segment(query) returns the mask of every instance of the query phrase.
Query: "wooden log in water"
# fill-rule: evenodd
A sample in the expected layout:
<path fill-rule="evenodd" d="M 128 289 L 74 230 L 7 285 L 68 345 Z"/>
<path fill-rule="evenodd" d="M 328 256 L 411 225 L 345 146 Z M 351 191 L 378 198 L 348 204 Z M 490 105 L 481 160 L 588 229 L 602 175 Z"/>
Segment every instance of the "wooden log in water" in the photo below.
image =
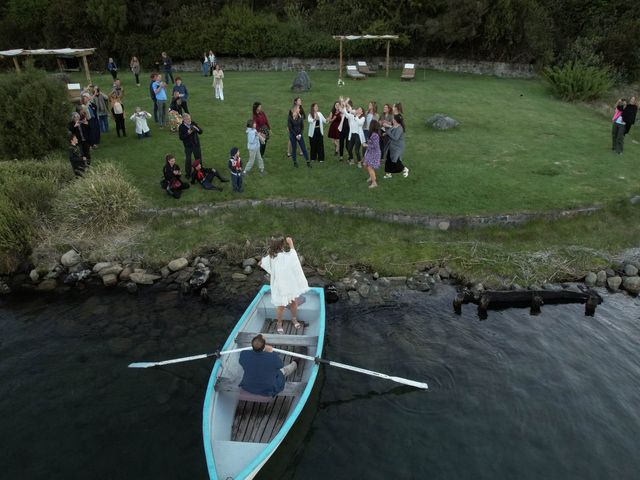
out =
<path fill-rule="evenodd" d="M 592 290 L 581 292 L 562 290 L 529 290 L 507 291 L 485 291 L 476 296 L 469 289 L 465 289 L 456 295 L 453 301 L 453 307 L 456 314 L 461 314 L 462 305 L 470 303 L 478 305 L 478 313 L 481 318 L 486 318 L 487 310 L 498 310 L 508 308 L 530 308 L 533 315 L 539 314 L 541 305 L 565 304 L 576 303 L 585 304 L 585 315 L 593 316 L 596 308 L 602 301 L 602 297 Z"/>

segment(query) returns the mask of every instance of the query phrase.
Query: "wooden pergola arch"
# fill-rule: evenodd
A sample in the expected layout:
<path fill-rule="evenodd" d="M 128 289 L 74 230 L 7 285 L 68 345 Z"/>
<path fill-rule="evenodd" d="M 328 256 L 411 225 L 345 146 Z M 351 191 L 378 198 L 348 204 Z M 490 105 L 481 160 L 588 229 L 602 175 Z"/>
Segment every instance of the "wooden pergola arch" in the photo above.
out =
<path fill-rule="evenodd" d="M 349 41 L 358 40 L 386 40 L 386 59 L 385 66 L 387 78 L 389 74 L 390 44 L 391 40 L 396 40 L 400 37 L 396 35 L 334 35 L 333 38 L 339 41 L 339 79 L 342 79 L 343 67 L 343 41 L 345 40 Z"/>
<path fill-rule="evenodd" d="M 15 66 L 17 73 L 21 73 L 21 68 L 18 60 L 18 56 L 46 55 L 55 55 L 59 57 L 82 57 L 82 63 L 88 83 L 91 83 L 90 73 L 87 60 L 87 56 L 91 55 L 95 52 L 96 48 L 80 48 L 78 49 L 68 48 L 62 49 L 43 49 L 29 50 L 19 49 L 0 51 L 0 58 L 11 57 Z"/>

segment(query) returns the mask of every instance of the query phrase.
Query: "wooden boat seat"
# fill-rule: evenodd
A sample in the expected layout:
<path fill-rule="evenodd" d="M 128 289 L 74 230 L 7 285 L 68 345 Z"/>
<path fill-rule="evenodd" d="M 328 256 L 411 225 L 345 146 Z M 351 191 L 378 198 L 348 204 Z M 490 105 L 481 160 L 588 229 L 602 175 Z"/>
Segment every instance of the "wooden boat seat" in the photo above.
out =
<path fill-rule="evenodd" d="M 302 335 L 270 334 L 268 333 L 261 333 L 267 344 L 275 346 L 296 346 L 300 347 L 304 346 L 311 347 L 316 346 L 318 342 L 318 336 Z M 235 339 L 236 344 L 240 348 L 250 345 L 252 340 L 259 333 L 247 332 L 240 332 Z"/>
<path fill-rule="evenodd" d="M 271 402 L 275 397 L 284 396 L 294 397 L 301 394 L 306 386 L 306 382 L 286 382 L 284 390 L 274 397 L 263 396 L 250 393 L 243 390 L 238 384 L 238 380 L 225 377 L 219 377 L 215 386 L 215 390 L 219 392 L 228 392 L 226 393 L 236 392 L 240 392 L 240 400 L 263 402 Z"/>

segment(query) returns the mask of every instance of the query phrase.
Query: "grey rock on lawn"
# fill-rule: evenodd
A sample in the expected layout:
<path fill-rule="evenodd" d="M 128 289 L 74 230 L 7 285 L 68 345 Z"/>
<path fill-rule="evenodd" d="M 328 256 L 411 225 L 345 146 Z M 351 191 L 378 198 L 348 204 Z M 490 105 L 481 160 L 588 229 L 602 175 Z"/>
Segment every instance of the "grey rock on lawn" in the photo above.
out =
<path fill-rule="evenodd" d="M 305 92 L 311 90 L 311 81 L 307 73 L 302 69 L 297 75 L 294 80 L 291 89 L 294 92 Z"/>
<path fill-rule="evenodd" d="M 460 122 L 446 115 L 441 113 L 437 113 L 430 117 L 425 120 L 426 125 L 438 130 L 446 130 L 454 128 L 460 125 Z"/>
<path fill-rule="evenodd" d="M 635 266 L 631 264 L 626 264 L 624 268 L 624 273 L 625 275 L 630 277 L 637 276 L 638 274 L 638 268 Z"/>
<path fill-rule="evenodd" d="M 239 282 L 243 282 L 246 281 L 247 277 L 245 274 L 241 273 L 233 273 L 232 276 L 232 280 Z"/>
<path fill-rule="evenodd" d="M 606 271 L 602 270 L 597 273 L 596 277 L 596 285 L 601 287 L 606 285 L 607 275 Z"/>

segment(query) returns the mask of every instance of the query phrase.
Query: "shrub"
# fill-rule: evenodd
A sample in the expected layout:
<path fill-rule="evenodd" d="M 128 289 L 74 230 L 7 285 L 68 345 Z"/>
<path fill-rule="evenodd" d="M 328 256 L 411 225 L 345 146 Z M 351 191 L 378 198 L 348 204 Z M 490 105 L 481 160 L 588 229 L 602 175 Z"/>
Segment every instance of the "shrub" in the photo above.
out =
<path fill-rule="evenodd" d="M 92 167 L 84 176 L 61 190 L 54 203 L 53 217 L 61 226 L 78 233 L 99 234 L 113 232 L 126 226 L 131 216 L 141 204 L 139 190 L 127 181 L 118 168 L 113 164 L 108 162 Z"/>
<path fill-rule="evenodd" d="M 33 229 L 28 211 L 17 209 L 8 197 L 4 194 L 0 194 L 0 273 L 10 273 L 16 268 L 20 261 L 30 253 L 31 247 L 31 241 L 33 234 Z"/>
<path fill-rule="evenodd" d="M 60 81 L 30 67 L 21 76 L 7 75 L 0 77 L 0 109 L 2 116 L 0 123 L 0 157 L 13 159 L 42 158 L 50 152 L 63 146 L 65 142 L 65 128 L 69 107 L 65 85 Z"/>
<path fill-rule="evenodd" d="M 39 160 L 28 160 L 0 162 L 0 188 L 10 200 L 14 207 L 39 217 L 50 213 L 54 199 L 62 187 L 73 179 L 74 175 L 67 161 L 59 156 L 54 156 Z"/>
<path fill-rule="evenodd" d="M 560 98 L 569 101 L 583 101 L 596 99 L 602 95 L 613 86 L 613 77 L 610 69 L 606 67 L 588 66 L 578 61 L 572 61 L 560 66 L 549 67 L 544 70 L 544 75 L 553 93 Z"/>

